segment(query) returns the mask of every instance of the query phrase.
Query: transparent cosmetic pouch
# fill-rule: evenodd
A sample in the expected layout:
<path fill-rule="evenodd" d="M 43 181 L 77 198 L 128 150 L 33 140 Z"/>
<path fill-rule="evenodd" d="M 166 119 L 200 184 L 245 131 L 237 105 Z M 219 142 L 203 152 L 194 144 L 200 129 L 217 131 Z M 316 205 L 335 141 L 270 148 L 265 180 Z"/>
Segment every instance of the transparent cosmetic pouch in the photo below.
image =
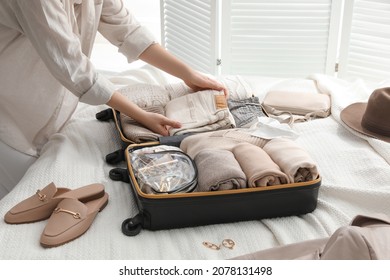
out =
<path fill-rule="evenodd" d="M 185 153 L 179 150 L 157 150 L 159 151 L 152 152 L 148 151 L 144 153 L 142 152 L 133 153 L 130 155 L 130 159 L 134 174 L 137 179 L 141 191 L 147 194 L 158 194 L 185 193 L 193 191 L 197 184 L 197 169 L 192 159 Z"/>

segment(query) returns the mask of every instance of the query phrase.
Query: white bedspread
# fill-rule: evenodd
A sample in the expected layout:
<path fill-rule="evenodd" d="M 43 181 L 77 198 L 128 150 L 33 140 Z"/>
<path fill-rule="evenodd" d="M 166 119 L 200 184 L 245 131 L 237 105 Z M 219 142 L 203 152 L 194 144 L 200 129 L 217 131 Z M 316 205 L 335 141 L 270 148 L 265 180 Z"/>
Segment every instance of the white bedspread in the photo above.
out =
<path fill-rule="evenodd" d="M 103 183 L 110 196 L 109 204 L 96 218 L 92 226 L 84 235 L 69 243 L 56 248 L 44 249 L 39 244 L 40 235 L 47 221 L 18 225 L 10 225 L 0 220 L 0 259 L 141 259 L 226 259 L 263 249 L 310 239 L 326 237 L 333 233 L 338 227 L 347 225 L 354 215 L 381 212 L 390 215 L 390 144 L 368 138 L 350 130 L 340 123 L 339 115 L 342 108 L 355 101 L 367 99 L 372 90 L 359 81 L 352 83 L 320 75 L 314 75 L 309 77 L 317 81 L 321 90 L 329 92 L 332 97 L 332 116 L 294 125 L 294 129 L 301 135 L 296 141 L 306 148 L 317 163 L 323 179 L 316 210 L 305 215 L 169 230 L 154 231 L 142 230 L 138 236 L 132 237 L 125 236 L 121 231 L 121 224 L 124 219 L 134 216 L 138 211 L 129 186 L 125 183 L 112 181 L 108 176 L 111 166 L 105 162 L 105 155 L 120 148 L 119 138 L 113 122 L 100 122 L 95 119 L 95 114 L 108 107 L 104 106 L 95 107 L 80 105 L 72 119 L 61 132 L 53 136 L 45 147 L 42 155 L 30 169 L 13 191 L 0 202 L 0 215 L 3 216 L 14 205 L 53 181 L 59 187 L 75 188 L 94 182 Z M 112 80 L 120 86 L 140 82 L 159 84 L 167 83 L 170 79 L 159 72 L 147 67 L 117 74 L 112 73 Z M 255 89 L 255 94 L 262 98 L 267 90 L 281 80 L 264 77 L 242 77 Z M 206 241 L 218 244 L 225 238 L 233 239 L 236 243 L 234 250 L 224 249 L 217 251 L 204 247 L 201 242 Z M 188 213 L 189 217 L 194 213 Z"/>

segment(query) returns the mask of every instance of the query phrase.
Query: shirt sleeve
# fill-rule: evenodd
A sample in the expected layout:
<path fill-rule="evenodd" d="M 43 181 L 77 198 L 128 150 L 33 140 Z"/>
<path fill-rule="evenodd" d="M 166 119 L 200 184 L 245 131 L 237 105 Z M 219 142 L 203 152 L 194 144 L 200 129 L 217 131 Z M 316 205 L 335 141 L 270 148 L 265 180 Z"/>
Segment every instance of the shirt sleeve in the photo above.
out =
<path fill-rule="evenodd" d="M 11 2 L 13 6 L 13 10 L 20 26 L 22 32 L 31 42 L 33 46 L 52 74 L 59 82 L 75 95 L 79 97 L 81 102 L 93 105 L 105 104 L 109 101 L 115 89 L 113 84 L 102 75 L 98 74 L 87 56 L 82 53 L 80 40 L 74 33 L 65 11 L 60 1 L 32 0 L 27 1 L 23 0 L 16 0 Z"/>
<path fill-rule="evenodd" d="M 119 52 L 125 55 L 130 63 L 138 59 L 139 55 L 152 44 L 156 43 L 156 40 L 150 31 L 139 23 L 136 19 L 126 8 L 123 3 L 123 0 L 103 0 L 102 14 L 98 28 L 99 32 L 108 40 L 113 44 L 118 47 Z"/>

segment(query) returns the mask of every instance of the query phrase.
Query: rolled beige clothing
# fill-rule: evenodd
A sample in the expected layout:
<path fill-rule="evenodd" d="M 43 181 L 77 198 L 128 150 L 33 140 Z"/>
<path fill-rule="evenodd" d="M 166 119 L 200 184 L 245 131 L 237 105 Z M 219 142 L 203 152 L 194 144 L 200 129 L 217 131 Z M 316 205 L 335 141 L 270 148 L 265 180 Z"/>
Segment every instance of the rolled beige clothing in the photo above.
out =
<path fill-rule="evenodd" d="M 198 153 L 194 160 L 198 170 L 198 183 L 196 191 L 200 192 L 211 191 L 226 190 L 246 188 L 247 183 L 245 174 L 241 169 L 240 165 L 231 151 L 219 149 L 205 149 Z"/>
<path fill-rule="evenodd" d="M 315 180 L 319 175 L 318 169 L 316 164 L 309 154 L 301 147 L 294 141 L 286 138 L 276 138 L 269 141 L 263 148 L 264 150 L 281 169 L 288 177 L 289 181 L 293 183 L 304 182 Z"/>
<path fill-rule="evenodd" d="M 288 183 L 288 177 L 283 173 L 279 167 L 262 148 L 248 143 L 240 143 L 235 146 L 232 151 L 235 157 L 239 163 L 241 167 L 247 178 L 248 183 L 248 187 L 263 187 L 284 184 Z"/>

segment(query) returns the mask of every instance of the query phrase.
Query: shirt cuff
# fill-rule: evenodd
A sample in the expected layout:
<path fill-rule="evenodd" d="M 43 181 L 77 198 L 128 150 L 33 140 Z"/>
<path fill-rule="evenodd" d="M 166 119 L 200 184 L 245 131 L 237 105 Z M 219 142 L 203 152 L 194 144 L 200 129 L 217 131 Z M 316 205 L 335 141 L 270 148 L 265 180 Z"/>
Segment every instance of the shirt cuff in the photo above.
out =
<path fill-rule="evenodd" d="M 102 75 L 98 73 L 97 78 L 95 82 L 91 88 L 80 97 L 80 102 L 81 102 L 92 105 L 97 105 L 106 104 L 111 98 L 115 90 L 115 86 L 105 77 Z"/>
<path fill-rule="evenodd" d="M 119 52 L 120 52 L 126 56 L 129 63 L 138 60 L 139 56 L 151 45 L 156 43 L 154 36 L 147 28 L 141 26 L 135 30 L 128 36 L 123 43 L 119 48 Z"/>

